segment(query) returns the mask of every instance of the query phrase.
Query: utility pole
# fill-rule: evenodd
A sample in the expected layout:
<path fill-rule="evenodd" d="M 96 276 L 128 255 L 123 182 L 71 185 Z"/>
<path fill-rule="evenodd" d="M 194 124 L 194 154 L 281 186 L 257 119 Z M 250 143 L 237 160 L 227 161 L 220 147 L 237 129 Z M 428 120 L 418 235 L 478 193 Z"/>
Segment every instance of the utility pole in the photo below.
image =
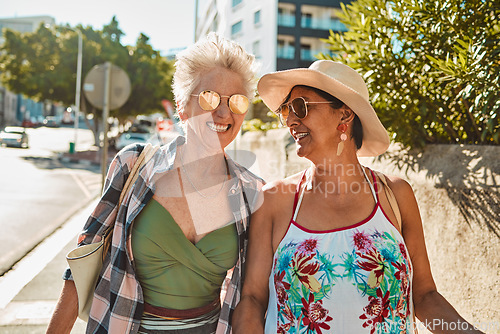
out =
<path fill-rule="evenodd" d="M 82 60 L 82 48 L 83 46 L 82 33 L 79 29 L 75 29 L 78 35 L 78 45 L 77 68 L 76 88 L 75 97 L 75 108 L 74 113 L 75 117 L 74 122 L 74 135 L 73 152 L 76 152 L 76 149 L 78 137 L 79 120 L 80 106 L 81 94 Z"/>
<path fill-rule="evenodd" d="M 108 121 L 110 106 L 110 101 L 111 69 L 112 65 L 111 62 L 106 62 L 104 65 L 105 74 L 104 75 L 104 90 L 103 113 L 103 134 L 102 157 L 101 163 L 102 185 L 102 189 L 104 189 L 105 180 L 106 176 L 108 155 Z"/>

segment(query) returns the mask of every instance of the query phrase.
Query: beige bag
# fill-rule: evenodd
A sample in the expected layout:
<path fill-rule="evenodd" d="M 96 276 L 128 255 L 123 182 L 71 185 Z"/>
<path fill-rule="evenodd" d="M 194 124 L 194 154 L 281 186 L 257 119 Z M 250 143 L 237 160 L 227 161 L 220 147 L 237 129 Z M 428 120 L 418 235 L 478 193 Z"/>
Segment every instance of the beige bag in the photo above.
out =
<path fill-rule="evenodd" d="M 93 299 L 96 283 L 101 270 L 104 257 L 108 252 L 111 241 L 113 232 L 114 222 L 108 228 L 104 234 L 100 242 L 84 245 L 71 250 L 66 257 L 68 263 L 70 267 L 77 292 L 78 298 L 78 315 L 83 321 L 88 321 L 89 314 Z M 118 203 L 122 202 L 123 198 L 127 193 L 138 177 L 139 171 L 151 158 L 158 149 L 158 146 L 153 147 L 151 144 L 147 144 L 137 159 L 121 192 L 120 198 Z"/>

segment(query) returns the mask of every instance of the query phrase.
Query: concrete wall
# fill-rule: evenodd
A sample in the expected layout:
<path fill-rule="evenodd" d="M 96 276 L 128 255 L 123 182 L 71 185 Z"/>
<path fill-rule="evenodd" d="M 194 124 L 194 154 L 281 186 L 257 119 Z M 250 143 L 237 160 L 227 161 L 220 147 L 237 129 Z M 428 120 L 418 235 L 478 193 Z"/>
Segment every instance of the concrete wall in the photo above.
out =
<path fill-rule="evenodd" d="M 500 146 L 429 145 L 422 151 L 409 152 L 394 144 L 385 155 L 377 158 L 361 158 L 360 163 L 390 175 L 395 175 L 406 179 L 413 187 L 421 212 L 426 242 L 432 270 L 438 289 L 467 320 L 482 326 L 491 326 L 485 329 L 485 333 L 500 333 Z M 241 161 L 253 171 L 268 181 L 275 180 L 302 170 L 308 166 L 310 162 L 295 155 L 295 144 L 288 141 L 289 136 L 287 129 L 277 129 L 266 133 L 248 132 L 238 139 L 237 146 Z"/>

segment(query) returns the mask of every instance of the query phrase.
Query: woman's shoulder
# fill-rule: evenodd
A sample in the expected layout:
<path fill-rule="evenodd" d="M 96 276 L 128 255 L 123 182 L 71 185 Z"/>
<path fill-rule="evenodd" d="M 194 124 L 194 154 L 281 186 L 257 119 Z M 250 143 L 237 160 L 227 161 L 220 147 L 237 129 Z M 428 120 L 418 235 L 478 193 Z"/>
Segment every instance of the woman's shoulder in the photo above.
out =
<path fill-rule="evenodd" d="M 414 192 L 412 187 L 408 181 L 400 177 L 393 175 L 387 175 L 380 172 L 375 171 L 375 174 L 382 184 L 380 186 L 383 192 L 383 187 L 388 186 L 393 193 L 396 199 L 398 204 L 401 206 L 405 205 L 408 200 L 411 200 L 411 202 L 414 202 Z"/>
<path fill-rule="evenodd" d="M 134 162 L 139 156 L 146 146 L 148 144 L 140 143 L 134 143 L 126 146 L 122 149 L 115 155 L 115 159 L 118 159 L 122 164 L 126 164 L 128 165 Z"/>
<path fill-rule="evenodd" d="M 284 195 L 295 194 L 297 187 L 301 180 L 304 172 L 302 170 L 301 172 L 291 175 L 283 179 L 275 180 L 268 183 L 263 187 L 264 194 L 273 195 L 277 195 L 282 196 Z"/>
<path fill-rule="evenodd" d="M 385 177 L 387 183 L 396 196 L 399 194 L 402 196 L 406 195 L 410 192 L 413 193 L 413 189 L 408 181 L 400 177 L 392 175 L 387 175 L 383 174 Z"/>

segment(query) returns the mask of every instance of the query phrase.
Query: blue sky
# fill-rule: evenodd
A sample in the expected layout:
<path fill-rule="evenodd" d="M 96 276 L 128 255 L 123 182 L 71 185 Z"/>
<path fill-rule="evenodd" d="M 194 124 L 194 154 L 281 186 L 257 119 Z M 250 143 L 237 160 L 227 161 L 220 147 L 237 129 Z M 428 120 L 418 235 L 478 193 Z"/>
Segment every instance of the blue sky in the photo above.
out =
<path fill-rule="evenodd" d="M 122 44 L 134 45 L 137 38 L 141 32 L 150 37 L 150 42 L 153 47 L 165 54 L 169 49 L 186 47 L 194 42 L 194 15 L 195 0 L 141 0 L 137 1 L 127 0 L 87 0 L 83 1 L 59 0 L 0 0 L 0 18 L 47 15 L 54 17 L 56 24 L 67 24 L 74 26 L 81 24 L 85 26 L 89 25 L 96 29 L 101 29 L 105 24 L 109 23 L 115 14 L 121 29 L 125 34 L 122 40 Z"/>

